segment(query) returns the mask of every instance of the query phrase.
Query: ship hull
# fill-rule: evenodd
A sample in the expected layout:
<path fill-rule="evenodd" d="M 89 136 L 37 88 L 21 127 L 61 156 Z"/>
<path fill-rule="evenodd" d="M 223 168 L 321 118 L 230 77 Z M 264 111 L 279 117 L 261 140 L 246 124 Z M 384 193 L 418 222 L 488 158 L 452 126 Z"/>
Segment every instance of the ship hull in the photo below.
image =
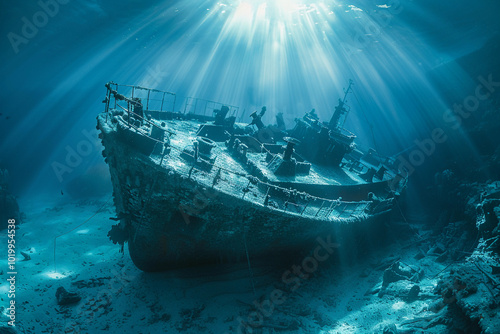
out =
<path fill-rule="evenodd" d="M 245 260 L 256 257 L 276 257 L 310 251 L 320 238 L 338 246 L 340 252 L 348 253 L 357 252 L 359 235 L 372 236 L 390 208 L 379 210 L 374 214 L 365 213 L 366 203 L 362 203 L 359 209 L 356 203 L 350 205 L 354 211 L 345 210 L 335 213 L 333 207 L 335 201 L 312 204 L 297 201 L 295 204 L 277 200 L 273 205 L 257 198 L 258 191 L 241 191 L 249 179 L 237 180 L 230 175 L 225 175 L 220 182 L 199 182 L 202 178 L 195 175 L 208 174 L 193 168 L 192 173 L 181 172 L 171 167 L 182 162 L 180 156 L 153 157 L 155 148 L 148 143 L 134 142 L 137 136 L 131 136 L 117 125 L 110 115 L 101 114 L 98 119 L 102 142 L 105 149 L 103 153 L 109 166 L 113 187 L 115 205 L 120 222 L 119 227 L 124 232 L 131 258 L 138 268 L 145 271 L 158 271 L 209 263 Z M 149 156 L 140 151 L 145 146 L 150 146 L 147 151 L 153 150 Z"/>
<path fill-rule="evenodd" d="M 127 242 L 130 255 L 136 266 L 145 271 L 156 271 L 216 262 L 236 261 L 258 257 L 273 257 L 308 252 L 319 244 L 331 255 L 335 247 L 340 258 L 354 258 L 365 242 L 377 243 L 380 224 L 390 211 L 394 200 L 407 183 L 405 178 L 384 166 L 388 160 L 369 152 L 360 156 L 346 154 L 352 151 L 354 135 L 347 135 L 336 127 L 332 130 L 321 125 L 311 112 L 292 130 L 286 132 L 274 126 L 264 126 L 260 120 L 266 108 L 258 115 L 254 113 L 251 125 L 236 123 L 237 107 L 206 100 L 187 98 L 180 112 L 175 112 L 176 94 L 137 86 L 119 85 L 110 81 L 106 85 L 105 111 L 97 117 L 97 125 L 104 148 L 103 155 L 109 166 L 113 187 L 114 201 L 119 222 L 107 233 L 111 240 L 123 246 Z M 294 153 L 296 144 L 305 155 Z M 251 129 L 253 123 L 259 130 Z"/>
<path fill-rule="evenodd" d="M 293 212 L 286 212 L 246 201 L 244 196 L 237 198 L 216 189 L 199 185 L 195 180 L 162 168 L 146 157 L 139 154 L 113 137 L 114 133 L 104 134 L 103 141 L 112 179 L 115 204 L 118 212 L 122 214 L 124 227 L 128 236 L 128 247 L 131 258 L 137 267 L 145 271 L 158 271 L 207 263 L 243 260 L 247 257 L 279 256 L 310 250 L 319 237 L 326 238 L 344 248 L 350 247 L 356 234 L 370 234 L 370 230 L 377 229 L 377 222 L 382 221 L 383 213 L 375 215 L 361 215 L 337 221 L 307 218 Z"/>
<path fill-rule="evenodd" d="M 131 217 L 127 223 L 129 235 L 128 245 L 130 256 L 136 266 L 145 271 L 157 271 L 209 263 L 245 260 L 247 254 L 251 257 L 274 256 L 284 256 L 310 250 L 319 237 L 327 238 L 344 250 L 352 248 L 352 238 L 359 234 L 372 234 L 373 229 L 378 229 L 385 215 L 380 214 L 347 219 L 343 223 L 328 221 L 314 220 L 261 207 L 251 205 L 242 199 L 236 199 L 223 193 L 201 187 L 195 182 L 178 175 L 167 175 L 144 162 L 137 161 L 125 171 L 111 167 L 115 178 L 122 179 L 115 186 L 115 192 L 121 192 L 120 206 L 124 204 Z M 130 186 L 125 179 L 128 173 L 134 174 L 142 173 L 141 182 L 144 185 Z"/>

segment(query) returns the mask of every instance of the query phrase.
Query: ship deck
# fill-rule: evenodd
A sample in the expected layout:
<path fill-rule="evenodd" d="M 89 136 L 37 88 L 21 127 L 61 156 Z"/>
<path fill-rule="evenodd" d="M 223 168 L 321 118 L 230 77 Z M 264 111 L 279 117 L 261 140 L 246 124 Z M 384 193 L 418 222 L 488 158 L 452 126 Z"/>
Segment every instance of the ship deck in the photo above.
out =
<path fill-rule="evenodd" d="M 334 170 L 327 172 L 320 167 L 314 166 L 311 175 L 296 177 L 294 181 L 290 178 L 279 178 L 273 177 L 272 172 L 268 170 L 269 182 L 263 181 L 251 176 L 242 163 L 234 158 L 226 148 L 224 143 L 217 143 L 212 150 L 212 156 L 215 160 L 210 168 L 206 168 L 185 158 L 185 148 L 193 146 L 200 122 L 188 120 L 174 120 L 158 121 L 151 121 L 158 125 L 164 121 L 168 129 L 171 151 L 165 157 L 158 153 L 152 153 L 147 157 L 152 164 L 160 167 L 167 173 L 174 173 L 193 180 L 201 186 L 236 198 L 258 207 L 281 211 L 291 215 L 297 215 L 309 219 L 327 221 L 346 221 L 352 219 L 361 219 L 367 215 L 366 211 L 373 203 L 367 200 L 357 200 L 349 201 L 344 199 L 340 196 L 333 199 L 314 195 L 304 192 L 297 187 L 293 190 L 287 186 L 292 182 L 296 185 L 300 184 L 339 188 L 364 185 L 371 186 L 362 180 L 355 174 L 343 169 Z M 119 115 L 110 116 L 119 120 L 115 125 L 111 120 L 104 120 L 106 114 L 101 114 L 101 129 L 107 132 L 116 131 L 118 123 L 132 131 L 145 135 L 143 129 L 132 127 Z M 265 169 L 265 153 L 249 153 L 248 158 L 258 163 L 261 168 Z M 381 208 L 385 207 L 390 200 L 379 203 Z M 278 181 L 284 186 L 280 186 L 273 181 Z M 206 160 L 204 166 L 211 165 Z"/>
<path fill-rule="evenodd" d="M 249 159 L 255 163 L 255 164 L 270 181 L 276 183 L 299 183 L 306 184 L 329 185 L 341 186 L 344 185 L 351 185 L 366 184 L 367 182 L 360 178 L 358 174 L 339 167 L 325 167 L 313 165 L 308 175 L 300 174 L 293 177 L 281 176 L 277 176 L 269 169 L 265 160 L 265 154 L 259 153 L 248 153 L 247 155 Z"/>
<path fill-rule="evenodd" d="M 261 171 L 264 176 L 272 183 L 287 183 L 308 184 L 341 186 L 346 185 L 361 185 L 369 183 L 360 177 L 358 171 L 351 171 L 347 168 L 312 165 L 308 175 L 303 175 L 299 174 L 293 177 L 281 176 L 275 175 L 268 167 L 265 159 L 266 153 L 256 153 L 250 152 L 246 155 Z M 171 120 L 166 122 L 168 128 L 176 133 L 170 140 L 172 145 L 181 148 L 191 145 L 196 139 L 196 135 L 200 122 L 188 120 Z M 217 157 L 217 160 L 227 166 L 226 168 L 236 172 L 245 174 L 247 172 L 240 162 L 236 161 L 227 150 L 225 144 L 218 142 L 213 150 L 213 155 Z M 381 182 L 390 180 L 387 174 Z"/>

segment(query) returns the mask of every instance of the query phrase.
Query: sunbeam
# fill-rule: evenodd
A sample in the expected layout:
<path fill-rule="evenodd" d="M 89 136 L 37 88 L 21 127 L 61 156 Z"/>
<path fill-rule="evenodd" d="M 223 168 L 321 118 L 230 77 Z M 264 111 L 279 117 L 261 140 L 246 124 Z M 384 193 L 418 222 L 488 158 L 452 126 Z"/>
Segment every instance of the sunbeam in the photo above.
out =
<path fill-rule="evenodd" d="M 170 0 L 40 0 L 7 2 L 1 7 L 0 72 L 0 234 L 4 236 L 2 312 L 0 332 L 53 333 L 247 333 L 260 332 L 306 333 L 487 332 L 500 327 L 498 278 L 500 270 L 500 1 L 486 0 Z"/>

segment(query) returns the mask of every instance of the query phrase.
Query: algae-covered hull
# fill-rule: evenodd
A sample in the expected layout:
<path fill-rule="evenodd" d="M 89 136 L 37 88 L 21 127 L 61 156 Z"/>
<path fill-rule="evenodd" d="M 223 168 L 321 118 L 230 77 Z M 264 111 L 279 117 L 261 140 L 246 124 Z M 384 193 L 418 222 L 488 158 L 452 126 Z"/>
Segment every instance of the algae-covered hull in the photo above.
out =
<path fill-rule="evenodd" d="M 152 117 L 143 118 L 131 104 L 135 100 L 128 100 L 111 89 L 117 101 L 128 101 L 128 108 L 110 108 L 108 95 L 106 111 L 98 116 L 98 127 L 104 148 L 103 153 L 110 170 L 119 223 L 108 233 L 112 240 L 121 244 L 127 242 L 131 257 L 137 267 L 146 271 L 155 271 L 206 263 L 241 260 L 259 256 L 275 256 L 298 251 L 306 251 L 321 237 L 341 247 L 355 244 L 354 237 L 357 233 L 367 233 L 376 227 L 376 219 L 392 208 L 393 198 L 361 200 L 376 191 L 377 195 L 387 191 L 396 178 L 385 173 L 378 181 L 364 182 L 357 173 L 338 167 L 330 172 L 292 157 L 284 160 L 283 165 L 292 162 L 297 164 L 297 175 L 274 175 L 270 169 L 287 153 L 273 153 L 280 145 L 266 147 L 249 136 L 240 136 L 236 139 L 213 141 L 209 137 L 217 139 L 219 128 L 203 128 L 208 123 L 203 119 L 189 119 L 181 114 L 171 113 L 159 120 Z M 344 183 L 331 181 L 333 176 L 344 179 Z M 207 132 L 207 137 L 200 137 L 200 128 Z"/>
<path fill-rule="evenodd" d="M 372 228 L 370 216 L 362 211 L 355 215 L 349 213 L 338 219 L 325 219 L 326 208 L 316 207 L 310 204 L 311 214 L 305 214 L 291 208 L 287 211 L 275 206 L 266 206 L 244 198 L 250 194 L 234 196 L 234 188 L 221 182 L 213 187 L 203 183 L 193 175 L 190 177 L 159 165 L 157 158 L 142 155 L 126 144 L 116 131 L 110 129 L 106 130 L 105 116 L 101 114 L 100 121 L 103 143 L 112 178 L 115 205 L 127 234 L 130 255 L 136 266 L 145 271 L 153 271 L 219 261 L 244 259 L 246 255 L 253 256 L 280 254 L 305 249 L 320 236 L 330 236 L 339 243 L 346 231 L 362 230 Z"/>

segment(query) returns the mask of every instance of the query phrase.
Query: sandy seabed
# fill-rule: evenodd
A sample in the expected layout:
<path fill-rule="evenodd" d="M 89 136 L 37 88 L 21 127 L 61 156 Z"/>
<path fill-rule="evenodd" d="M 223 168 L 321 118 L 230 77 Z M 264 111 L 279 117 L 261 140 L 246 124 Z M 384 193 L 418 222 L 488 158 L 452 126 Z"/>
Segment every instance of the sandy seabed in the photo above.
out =
<path fill-rule="evenodd" d="M 432 293 L 437 283 L 437 275 L 446 269 L 447 263 L 438 263 L 431 256 L 416 260 L 418 239 L 408 230 L 401 232 L 401 238 L 376 246 L 360 259 L 344 264 L 327 260 L 319 263 L 310 275 L 305 272 L 292 285 L 283 283 L 283 274 L 293 268 L 288 264 L 257 260 L 241 263 L 177 270 L 159 273 L 144 273 L 134 266 L 127 252 L 121 253 L 120 246 L 112 243 L 106 235 L 114 221 L 108 219 L 116 215 L 110 199 L 104 198 L 95 200 L 21 201 L 25 217 L 16 231 L 17 258 L 16 297 L 16 329 L 18 333 L 276 333 L 448 333 L 446 324 L 428 324 L 441 313 L 432 306 L 439 298 Z M 411 301 L 396 291 L 407 291 L 417 283 L 408 280 L 400 282 L 400 290 L 388 290 L 386 294 L 379 294 L 385 269 L 398 260 L 412 270 L 424 273 L 418 282 L 421 297 Z M 5 256 L 0 287 L 2 291 L 3 323 L 8 321 L 7 247 L 3 247 Z M 82 299 L 74 304 L 61 306 L 57 303 L 56 292 L 59 287 L 78 294 Z M 1 239 L 6 240 L 8 231 L 1 231 Z M 21 250 L 30 256 L 30 260 L 25 260 Z M 398 222 L 395 226 L 404 226 Z"/>

